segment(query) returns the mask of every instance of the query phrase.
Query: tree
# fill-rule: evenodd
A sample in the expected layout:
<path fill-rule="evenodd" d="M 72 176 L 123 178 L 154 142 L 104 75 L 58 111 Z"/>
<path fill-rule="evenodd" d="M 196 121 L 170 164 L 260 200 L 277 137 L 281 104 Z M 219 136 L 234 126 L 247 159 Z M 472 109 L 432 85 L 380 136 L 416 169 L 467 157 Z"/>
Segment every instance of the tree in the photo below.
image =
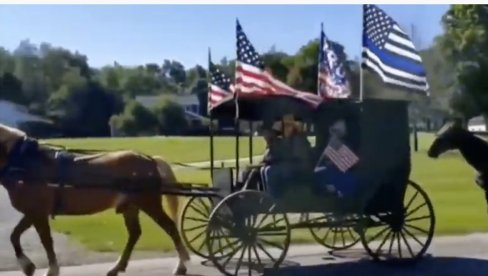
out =
<path fill-rule="evenodd" d="M 199 109 L 202 113 L 199 115 L 205 116 L 207 115 L 208 97 L 208 84 L 206 79 L 199 79 L 192 88 L 191 91 L 192 94 L 196 94 L 198 98 L 199 102 Z"/>
<path fill-rule="evenodd" d="M 48 101 L 50 112 L 53 117 L 68 134 L 74 136 L 106 136 L 110 135 L 109 119 L 114 114 L 120 113 L 122 109 L 122 99 L 117 95 L 107 90 L 99 83 L 87 81 L 79 74 L 79 71 L 73 70 L 65 74 L 62 87 L 52 95 Z"/>
<path fill-rule="evenodd" d="M 147 71 L 142 68 L 137 68 L 130 71 L 129 75 L 125 81 L 122 88 L 124 94 L 132 98 L 139 95 L 155 95 L 158 90 L 162 87 L 156 76 L 147 72 Z"/>
<path fill-rule="evenodd" d="M 186 72 L 184 67 L 181 63 L 177 61 L 173 61 L 165 60 L 163 65 L 162 68 L 162 73 L 166 76 L 171 78 L 173 82 L 180 86 L 184 84 L 186 80 Z"/>
<path fill-rule="evenodd" d="M 155 115 L 151 111 L 132 99 L 126 105 L 124 110 L 122 114 L 114 115 L 110 118 L 110 124 L 114 126 L 117 129 L 121 131 L 126 135 L 133 136 L 142 135 L 140 134 L 149 135 L 154 135 L 157 131 L 158 125 L 158 121 Z"/>
<path fill-rule="evenodd" d="M 6 49 L 2 48 L 0 48 L 0 74 L 7 73 L 13 73 L 15 69 L 15 62 L 14 58 Z"/>
<path fill-rule="evenodd" d="M 481 109 L 480 111 L 478 105 L 474 102 L 473 98 L 466 94 L 459 91 L 458 91 L 454 93 L 453 93 L 450 99 L 449 104 L 450 106 L 453 110 L 454 115 L 458 115 L 466 119 L 468 119 L 476 116 L 481 113 Z"/>
<path fill-rule="evenodd" d="M 278 52 L 274 51 L 274 52 L 267 53 L 262 56 L 264 62 L 266 67 L 272 72 L 273 76 L 280 80 L 284 82 L 286 82 L 288 73 L 289 73 L 289 69 L 284 62 L 289 57 L 286 53 Z"/>
<path fill-rule="evenodd" d="M 9 73 L 4 73 L 0 78 L 0 99 L 6 100 L 20 104 L 25 104 L 26 100 L 23 94 L 22 89 L 22 84 L 20 80 L 16 78 L 13 74 Z"/>
<path fill-rule="evenodd" d="M 184 85 L 186 88 L 190 88 L 194 86 L 200 79 L 206 79 L 207 75 L 206 69 L 199 65 L 196 65 L 196 66 L 188 70 L 186 78 L 186 81 Z"/>
<path fill-rule="evenodd" d="M 287 77 L 287 83 L 296 88 L 312 92 L 317 91 L 318 60 L 320 43 L 317 38 L 309 42 L 305 45 L 301 47 L 297 54 L 287 61 L 285 59 L 284 63 L 288 65 L 289 69 L 289 73 Z M 330 41 L 331 45 L 338 57 L 339 62 L 346 63 L 347 59 L 343 46 L 335 41 Z M 346 76 L 350 77 L 351 73 L 346 65 Z"/>
<path fill-rule="evenodd" d="M 145 65 L 145 70 L 149 73 L 155 75 L 159 74 L 161 71 L 161 69 L 158 64 L 154 63 L 149 63 Z"/>
<path fill-rule="evenodd" d="M 152 109 L 159 123 L 159 128 L 162 133 L 168 135 L 176 134 L 180 134 L 188 128 L 188 122 L 186 119 L 186 115 L 183 109 L 180 105 L 173 101 L 164 97 L 162 97 L 156 104 Z"/>
<path fill-rule="evenodd" d="M 456 67 L 456 84 L 460 94 L 456 94 L 454 100 L 463 98 L 463 103 L 469 102 L 476 103 L 476 107 L 462 104 L 457 106 L 462 106 L 466 107 L 470 106 L 475 109 L 468 111 L 463 108 L 466 116 L 472 116 L 474 110 L 476 109 L 484 114 L 485 118 L 488 117 L 488 77 L 488 48 L 485 46 L 488 45 L 488 10 L 485 5 L 451 5 L 449 9 L 442 18 L 442 23 L 445 33 L 438 39 L 444 54 L 451 66 Z"/>

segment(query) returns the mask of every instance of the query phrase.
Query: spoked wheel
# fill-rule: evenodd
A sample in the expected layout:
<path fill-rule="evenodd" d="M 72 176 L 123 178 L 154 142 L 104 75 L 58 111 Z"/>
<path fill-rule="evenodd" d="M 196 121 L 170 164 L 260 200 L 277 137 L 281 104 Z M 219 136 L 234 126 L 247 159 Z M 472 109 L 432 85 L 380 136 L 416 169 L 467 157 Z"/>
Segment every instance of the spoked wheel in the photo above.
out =
<path fill-rule="evenodd" d="M 188 248 L 195 254 L 208 260 L 208 253 L 205 241 L 208 222 L 212 209 L 215 204 L 221 198 L 213 197 L 215 198 L 205 197 L 192 197 L 186 204 L 183 210 L 180 221 L 180 230 L 184 241 Z"/>
<path fill-rule="evenodd" d="M 351 216 L 345 217 L 333 217 L 329 214 L 312 213 L 307 215 L 306 222 L 312 226 L 309 229 L 315 241 L 329 249 L 336 250 L 341 250 L 349 248 L 357 244 L 360 240 L 360 235 L 357 231 L 356 227 L 358 219 Z"/>
<path fill-rule="evenodd" d="M 277 268 L 285 258 L 290 242 L 290 230 L 287 215 L 276 211 L 276 202 L 269 195 L 256 191 L 247 190 L 235 193 L 227 197 L 217 205 L 210 216 L 206 239 L 210 257 L 215 266 L 226 275 L 236 275 L 243 271 L 247 275 L 260 275 L 265 268 Z"/>
<path fill-rule="evenodd" d="M 381 215 L 381 220 L 376 217 L 372 217 L 367 221 L 362 229 L 361 240 L 366 250 L 375 260 L 382 261 L 415 261 L 421 258 L 425 253 L 430 245 L 434 234 L 435 222 L 435 217 L 432 204 L 425 191 L 416 183 L 409 181 L 407 185 L 403 202 L 403 213 L 398 215 L 389 214 L 385 215 Z"/>

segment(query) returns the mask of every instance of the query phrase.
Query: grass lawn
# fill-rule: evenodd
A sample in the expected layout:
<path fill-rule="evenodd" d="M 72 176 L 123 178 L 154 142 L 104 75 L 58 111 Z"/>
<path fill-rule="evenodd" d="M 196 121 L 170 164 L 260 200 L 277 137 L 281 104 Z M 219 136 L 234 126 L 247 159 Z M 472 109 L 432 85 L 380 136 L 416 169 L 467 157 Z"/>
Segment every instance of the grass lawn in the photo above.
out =
<path fill-rule="evenodd" d="M 145 153 L 145 154 L 158 155 L 173 162 L 191 162 L 206 161 L 210 159 L 209 148 L 209 138 L 205 137 L 142 137 L 140 138 L 101 138 L 71 139 L 55 139 L 45 140 L 44 142 L 57 145 L 63 145 L 69 148 L 78 149 L 97 149 L 108 150 L 131 149 Z M 214 156 L 215 160 L 234 158 L 235 146 L 235 138 L 231 137 L 214 137 Z M 249 156 L 249 137 L 240 137 L 239 157 L 245 157 Z M 264 140 L 260 137 L 253 138 L 253 155 L 262 154 L 264 147 Z"/>
<path fill-rule="evenodd" d="M 474 171 L 465 164 L 458 153 L 449 153 L 437 160 L 429 159 L 426 155 L 426 151 L 433 139 L 432 135 L 420 134 L 420 151 L 412 154 L 413 169 L 411 179 L 420 184 L 428 193 L 434 205 L 437 219 L 436 230 L 438 234 L 455 234 L 488 231 L 488 224 L 486 206 L 483 193 L 474 183 Z M 124 149 L 128 148 L 162 156 L 171 161 L 186 162 L 208 160 L 208 138 L 118 138 L 116 139 L 84 139 L 62 140 L 48 140 L 49 143 L 61 144 L 74 148 Z M 58 217 L 53 223 L 54 230 L 68 234 L 92 250 L 103 251 L 118 251 L 122 249 L 126 241 L 127 236 L 122 218 L 118 216 L 112 210 L 97 215 L 78 217 Z M 141 219 L 143 234 L 136 248 L 140 250 L 172 250 L 172 245 L 167 236 L 143 214 Z M 216 141 L 216 159 L 224 159 L 234 157 L 234 139 L 219 137 Z M 179 181 L 206 183 L 210 182 L 208 172 L 191 170 L 177 171 Z M 311 237 L 306 230 L 301 230 L 291 233 L 294 241 L 310 241 Z M 241 138 L 241 156 L 248 156 L 247 138 Z M 260 137 L 255 142 L 254 154 L 260 154 L 264 147 Z M 184 198 L 180 206 L 184 206 Z"/>

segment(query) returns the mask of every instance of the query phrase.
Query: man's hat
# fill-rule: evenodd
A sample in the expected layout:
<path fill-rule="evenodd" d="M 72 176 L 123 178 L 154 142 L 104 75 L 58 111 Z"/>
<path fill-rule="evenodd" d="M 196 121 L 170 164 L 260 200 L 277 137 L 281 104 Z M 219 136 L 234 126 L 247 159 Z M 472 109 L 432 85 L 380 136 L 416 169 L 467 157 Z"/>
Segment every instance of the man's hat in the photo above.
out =
<path fill-rule="evenodd" d="M 282 131 L 283 127 L 290 126 L 298 130 L 302 129 L 301 128 L 301 123 L 294 118 L 296 117 L 292 114 L 285 114 L 282 118 L 275 121 L 272 126 L 272 129 L 276 131 Z"/>

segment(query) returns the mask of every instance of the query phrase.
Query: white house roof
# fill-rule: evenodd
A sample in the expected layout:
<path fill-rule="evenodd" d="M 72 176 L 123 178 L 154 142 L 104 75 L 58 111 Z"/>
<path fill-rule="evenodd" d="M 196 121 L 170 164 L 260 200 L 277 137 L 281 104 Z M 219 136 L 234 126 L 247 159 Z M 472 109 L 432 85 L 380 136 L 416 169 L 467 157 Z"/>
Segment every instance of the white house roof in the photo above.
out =
<path fill-rule="evenodd" d="M 27 122 L 34 122 L 32 121 L 51 123 L 51 121 L 40 116 L 30 114 L 25 106 L 20 105 L 4 100 L 0 100 L 0 122 L 6 125 L 13 127 L 17 127 L 20 123 Z"/>
<path fill-rule="evenodd" d="M 185 94 L 181 95 L 173 95 L 169 97 L 168 98 L 183 106 L 192 105 L 197 105 L 199 104 L 198 97 L 194 94 Z M 141 104 L 146 107 L 150 107 L 157 103 L 161 96 L 157 95 L 158 96 L 154 96 L 150 95 L 152 96 L 137 96 L 136 95 L 135 100 Z"/>
<path fill-rule="evenodd" d="M 469 126 L 474 125 L 485 125 L 485 122 L 483 116 L 477 116 L 479 117 L 475 117 L 469 120 L 468 123 Z"/>

